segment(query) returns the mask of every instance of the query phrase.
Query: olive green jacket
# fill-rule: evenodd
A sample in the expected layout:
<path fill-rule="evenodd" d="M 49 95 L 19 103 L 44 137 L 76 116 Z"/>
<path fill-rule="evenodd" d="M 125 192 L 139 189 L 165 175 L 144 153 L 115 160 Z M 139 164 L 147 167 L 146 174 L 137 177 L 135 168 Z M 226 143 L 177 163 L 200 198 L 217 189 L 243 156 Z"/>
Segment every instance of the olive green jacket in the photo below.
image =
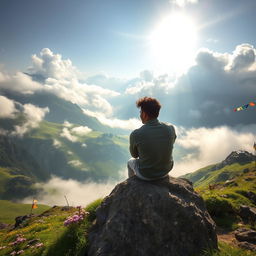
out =
<path fill-rule="evenodd" d="M 138 129 L 134 130 L 130 135 L 130 152 L 133 158 L 139 158 L 139 171 L 142 176 L 148 178 L 152 178 L 152 179 L 164 176 L 172 169 L 173 165 L 173 159 L 172 155 L 173 145 L 176 139 L 176 135 L 174 127 L 170 124 L 166 124 L 158 121 L 158 119 L 154 119 L 146 122 L 143 126 Z"/>

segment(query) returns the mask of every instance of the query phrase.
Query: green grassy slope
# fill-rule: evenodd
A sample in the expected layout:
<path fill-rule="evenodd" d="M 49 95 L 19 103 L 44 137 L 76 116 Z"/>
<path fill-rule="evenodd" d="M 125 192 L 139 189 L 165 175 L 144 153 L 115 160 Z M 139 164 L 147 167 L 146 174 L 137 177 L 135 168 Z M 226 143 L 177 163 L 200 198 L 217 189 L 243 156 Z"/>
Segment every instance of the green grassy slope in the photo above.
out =
<path fill-rule="evenodd" d="M 19 216 L 21 216 L 32 213 L 31 212 L 31 204 L 27 204 L 15 203 L 10 201 L 4 200 L 0 200 L 0 211 L 1 213 L 0 218 L 0 222 L 9 224 L 13 224 L 16 217 Z M 50 208 L 50 206 L 39 204 L 38 203 L 38 208 L 33 209 L 32 212 L 35 214 L 40 214 Z"/>
<path fill-rule="evenodd" d="M 86 252 L 88 241 L 86 234 L 92 223 L 95 218 L 95 210 L 102 200 L 100 199 L 88 205 L 85 209 L 90 214 L 80 223 L 69 226 L 64 226 L 64 222 L 66 218 L 73 215 L 77 212 L 77 208 L 72 207 L 68 210 L 63 211 L 61 206 L 51 208 L 42 214 L 42 216 L 37 216 L 33 217 L 27 221 L 25 221 L 21 227 L 14 230 L 7 230 L 9 229 L 0 230 L 0 255 L 3 256 L 9 255 L 14 251 L 19 252 L 17 251 L 24 250 L 23 254 L 29 256 L 52 256 L 79 255 L 84 256 Z M 21 243 L 12 245 L 11 243 L 16 240 L 17 235 L 26 239 Z"/>
<path fill-rule="evenodd" d="M 254 161 L 246 164 L 235 163 L 227 165 L 222 168 L 215 170 L 214 165 L 203 168 L 193 173 L 182 176 L 192 181 L 195 189 L 203 198 L 206 204 L 207 209 L 215 221 L 217 225 L 225 228 L 234 229 L 240 224 L 242 220 L 239 216 L 239 209 L 241 205 L 246 205 L 252 207 L 256 207 L 256 201 L 250 196 L 250 192 L 256 194 L 256 173 L 255 164 Z"/>
<path fill-rule="evenodd" d="M 67 179 L 71 178 L 79 181 L 90 180 L 97 182 L 103 182 L 110 179 L 115 180 L 119 180 L 120 170 L 124 168 L 129 157 L 128 148 L 128 137 L 123 135 L 119 136 L 96 131 L 92 131 L 85 134 L 77 134 L 72 129 L 80 126 L 71 123 L 69 128 L 62 124 L 54 123 L 43 121 L 38 128 L 33 129 L 27 134 L 20 138 L 13 138 L 4 136 L 0 136 L 0 184 L 2 185 L 0 189 L 0 199 L 9 199 L 22 198 L 35 192 L 32 185 L 37 181 L 45 181 L 49 179 L 52 174 Z M 75 141 L 71 141 L 63 135 L 66 130 Z"/>
<path fill-rule="evenodd" d="M 90 213 L 79 223 L 68 226 L 64 226 L 64 221 L 70 216 L 77 212 L 77 208 L 71 208 L 67 211 L 63 211 L 61 206 L 51 208 L 42 214 L 42 216 L 37 216 L 33 217 L 27 221 L 25 221 L 21 227 L 14 230 L 6 229 L 0 230 L 0 256 L 6 256 L 15 251 L 17 252 L 23 250 L 22 255 L 31 256 L 87 256 L 88 240 L 88 232 L 95 219 L 95 211 L 97 207 L 102 201 L 102 199 L 98 199 L 87 206 L 84 210 Z M 207 256 L 251 256 L 256 255 L 252 252 L 233 247 L 224 243 L 219 243 L 219 252 L 213 252 L 207 251 L 202 255 Z M 18 236 L 24 238 L 23 241 L 18 244 L 11 244 L 16 241 Z"/>

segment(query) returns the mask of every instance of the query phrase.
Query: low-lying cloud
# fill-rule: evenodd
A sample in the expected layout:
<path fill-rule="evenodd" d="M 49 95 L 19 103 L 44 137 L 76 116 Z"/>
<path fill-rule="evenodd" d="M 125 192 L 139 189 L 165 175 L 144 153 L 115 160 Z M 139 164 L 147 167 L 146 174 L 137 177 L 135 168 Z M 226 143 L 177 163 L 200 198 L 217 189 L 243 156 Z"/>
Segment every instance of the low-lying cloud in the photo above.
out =
<path fill-rule="evenodd" d="M 122 172 L 125 175 L 121 181 L 112 182 L 114 181 L 109 181 L 103 184 L 92 182 L 81 182 L 71 179 L 67 180 L 54 176 L 46 183 L 37 183 L 35 187 L 43 189 L 43 191 L 37 198 L 39 204 L 45 204 L 50 206 L 57 205 L 66 205 L 66 201 L 64 196 L 66 196 L 70 205 L 72 206 L 76 206 L 80 205 L 85 206 L 97 199 L 102 198 L 108 195 L 114 188 L 117 184 L 128 177 L 127 174 Z M 25 198 L 21 203 L 31 203 L 31 198 Z"/>
<path fill-rule="evenodd" d="M 16 109 L 14 101 L 7 98 L 8 97 L 2 96 L 0 94 L 0 118 L 15 118 L 15 113 L 17 113 L 17 109 Z"/>
<path fill-rule="evenodd" d="M 181 127 L 176 128 L 177 134 L 177 139 L 174 146 L 180 147 L 186 150 L 190 150 L 190 153 L 184 154 L 184 157 L 175 162 L 174 168 L 170 174 L 175 176 L 179 176 L 187 173 L 195 171 L 208 165 L 217 163 L 222 161 L 233 151 L 241 150 L 245 150 L 249 152 L 253 152 L 253 144 L 256 139 L 256 125 L 251 127 L 251 129 L 244 130 L 244 128 L 238 126 L 236 130 L 229 127 L 225 126 L 218 127 L 212 128 L 199 128 L 185 129 Z"/>
<path fill-rule="evenodd" d="M 24 107 L 23 113 L 25 117 L 26 121 L 21 125 L 19 125 L 15 126 L 15 131 L 11 133 L 14 135 L 16 135 L 23 136 L 26 132 L 30 131 L 30 130 L 38 127 L 40 123 L 43 119 L 45 115 L 45 114 L 49 112 L 49 108 L 40 108 L 31 104 L 26 104 L 22 106 Z"/>
<path fill-rule="evenodd" d="M 113 128 L 119 128 L 127 130 L 131 130 L 139 128 L 141 126 L 141 122 L 136 118 L 132 118 L 128 120 L 122 120 L 115 118 L 107 118 L 103 113 L 95 112 L 89 110 L 83 109 L 84 113 L 90 116 L 95 117 L 103 124 Z"/>

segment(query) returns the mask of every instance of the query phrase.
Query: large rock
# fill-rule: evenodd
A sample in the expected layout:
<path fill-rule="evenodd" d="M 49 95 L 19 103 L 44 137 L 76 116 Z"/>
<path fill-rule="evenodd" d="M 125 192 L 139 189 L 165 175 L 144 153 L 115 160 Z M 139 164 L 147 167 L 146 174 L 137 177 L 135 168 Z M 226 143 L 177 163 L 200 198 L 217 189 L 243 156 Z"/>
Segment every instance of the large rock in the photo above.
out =
<path fill-rule="evenodd" d="M 247 223 L 248 222 L 255 223 L 256 221 L 256 208 L 247 206 L 245 205 L 241 205 L 238 213 L 239 215 L 243 220 L 243 221 Z"/>
<path fill-rule="evenodd" d="M 240 242 L 245 242 L 252 243 L 256 244 L 256 231 L 249 229 L 238 229 L 237 231 L 236 229 L 235 235 L 236 239 Z"/>
<path fill-rule="evenodd" d="M 205 248 L 217 248 L 217 238 L 214 223 L 206 210 L 203 200 L 193 189 L 191 183 L 183 179 L 178 179 L 170 177 L 157 181 L 151 182 L 140 180 L 134 176 L 117 185 L 110 194 L 103 201 L 96 211 L 96 221 L 89 233 L 89 256 L 186 256 L 198 255 Z"/>

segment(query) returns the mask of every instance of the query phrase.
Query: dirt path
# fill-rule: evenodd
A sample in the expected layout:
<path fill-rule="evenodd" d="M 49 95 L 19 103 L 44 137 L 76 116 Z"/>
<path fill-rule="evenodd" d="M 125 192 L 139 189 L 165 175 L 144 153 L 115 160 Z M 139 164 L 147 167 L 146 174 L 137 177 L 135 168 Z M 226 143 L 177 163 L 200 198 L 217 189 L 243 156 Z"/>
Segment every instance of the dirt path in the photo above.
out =
<path fill-rule="evenodd" d="M 228 244 L 235 246 L 237 246 L 237 241 L 235 237 L 234 232 L 230 232 L 223 230 L 219 229 L 221 230 L 217 230 L 218 241 L 227 243 Z"/>

